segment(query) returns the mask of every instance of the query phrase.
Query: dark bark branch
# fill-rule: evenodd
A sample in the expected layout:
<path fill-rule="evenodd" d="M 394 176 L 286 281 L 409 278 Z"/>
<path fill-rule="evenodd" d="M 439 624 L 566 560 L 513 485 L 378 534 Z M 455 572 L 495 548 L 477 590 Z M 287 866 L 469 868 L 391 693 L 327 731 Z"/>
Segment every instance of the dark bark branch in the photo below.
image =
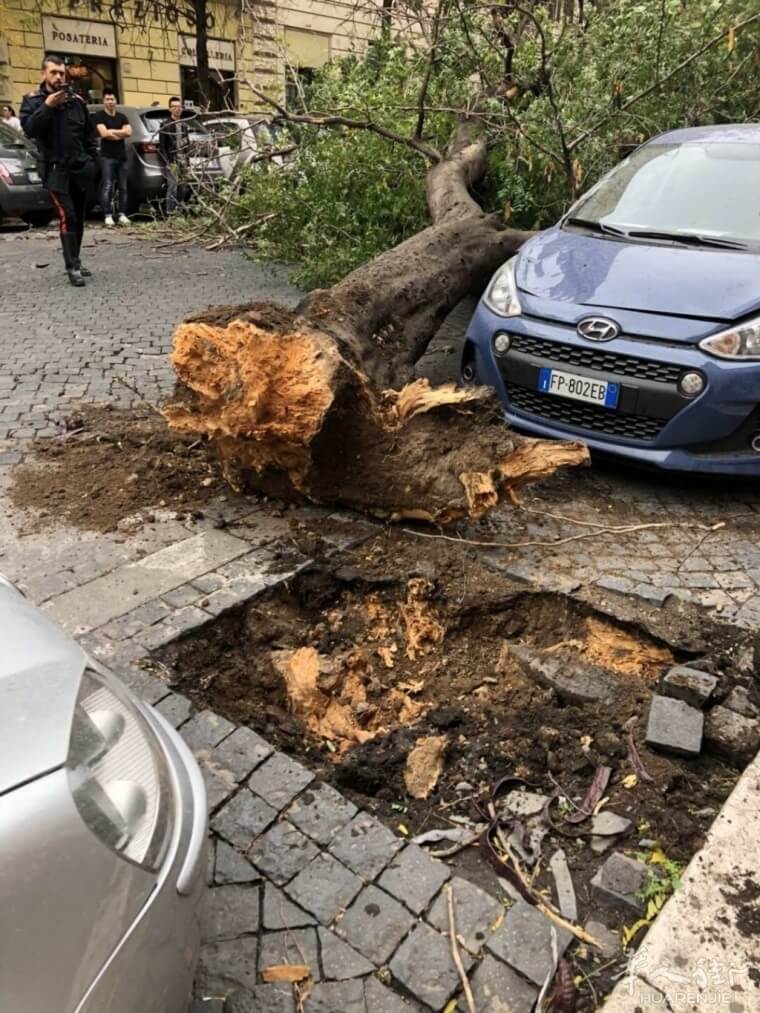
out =
<path fill-rule="evenodd" d="M 414 134 L 414 139 L 421 140 L 425 121 L 425 103 L 435 61 L 440 33 L 441 23 L 443 17 L 446 0 L 439 0 L 439 2 L 434 19 L 431 45 L 426 68 L 419 94 L 417 104 L 418 116 Z"/>

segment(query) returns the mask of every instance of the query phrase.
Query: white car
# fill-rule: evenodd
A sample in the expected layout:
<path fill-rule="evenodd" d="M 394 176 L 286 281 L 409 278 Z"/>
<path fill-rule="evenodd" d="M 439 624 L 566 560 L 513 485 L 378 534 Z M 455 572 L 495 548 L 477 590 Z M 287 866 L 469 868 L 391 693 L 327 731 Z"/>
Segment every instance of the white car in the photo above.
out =
<path fill-rule="evenodd" d="M 220 114 L 200 116 L 204 127 L 215 137 L 218 145 L 218 157 L 225 177 L 229 179 L 242 167 L 249 164 L 255 164 L 256 157 L 268 149 L 284 147 L 288 145 L 289 139 L 281 136 L 281 129 L 276 127 L 267 120 L 233 113 L 227 114 Z M 273 164 L 281 167 L 285 162 L 284 156 L 278 155 L 261 164 Z"/>
<path fill-rule="evenodd" d="M 91 658 L 4 579 L 0 580 L 0 1008 L 15 1013 L 187 1013 L 200 938 L 200 907 L 205 888 L 207 811 L 205 785 L 195 759 L 174 729 L 152 708 L 140 702 L 113 674 Z"/>

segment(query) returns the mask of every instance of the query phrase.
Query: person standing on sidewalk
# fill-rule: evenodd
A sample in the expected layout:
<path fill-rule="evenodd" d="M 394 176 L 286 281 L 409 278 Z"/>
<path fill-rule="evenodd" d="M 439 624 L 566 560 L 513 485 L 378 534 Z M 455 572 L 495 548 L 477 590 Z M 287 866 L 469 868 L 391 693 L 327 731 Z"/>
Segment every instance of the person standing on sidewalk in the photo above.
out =
<path fill-rule="evenodd" d="M 11 105 L 2 105 L 2 119 L 4 124 L 18 131 L 22 130 L 21 129 L 20 121 Z"/>
<path fill-rule="evenodd" d="M 115 223 L 114 217 L 116 189 L 118 193 L 118 224 L 125 225 L 130 223 L 126 213 L 128 197 L 127 182 L 127 154 L 125 140 L 133 133 L 127 117 L 116 109 L 116 96 L 114 91 L 106 89 L 103 94 L 104 109 L 94 116 L 94 124 L 100 139 L 101 201 L 105 225 L 111 228 Z"/>
<path fill-rule="evenodd" d="M 175 213 L 180 202 L 179 187 L 180 189 L 179 176 L 185 163 L 189 137 L 187 125 L 182 118 L 182 105 L 179 97 L 173 96 L 169 101 L 170 119 L 161 126 L 159 133 L 159 152 L 167 188 L 167 201 L 166 206 L 168 215 Z"/>
<path fill-rule="evenodd" d="M 92 178 L 97 150 L 97 135 L 85 102 L 67 83 L 65 66 L 62 58 L 48 53 L 42 61 L 43 79 L 38 89 L 25 96 L 20 111 L 22 129 L 29 138 L 36 141 L 42 158 L 42 179 L 58 215 L 60 235 L 66 271 L 72 285 L 81 287 L 91 272 L 81 266 L 80 253 L 84 230 L 88 188 Z"/>

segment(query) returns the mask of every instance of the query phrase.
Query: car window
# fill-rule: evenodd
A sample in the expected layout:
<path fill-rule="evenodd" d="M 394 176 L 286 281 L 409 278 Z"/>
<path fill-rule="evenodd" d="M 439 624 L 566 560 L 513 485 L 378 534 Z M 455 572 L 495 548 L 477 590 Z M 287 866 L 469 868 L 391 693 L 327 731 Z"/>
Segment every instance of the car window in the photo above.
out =
<path fill-rule="evenodd" d="M 0 145 L 7 146 L 16 147 L 20 144 L 27 148 L 27 143 L 24 135 L 5 124 L 0 123 Z"/>
<path fill-rule="evenodd" d="M 609 174 L 572 209 L 573 216 L 622 228 L 679 232 L 735 239 L 760 243 L 760 144 L 729 142 L 691 142 L 683 144 L 650 144 L 639 149 Z"/>

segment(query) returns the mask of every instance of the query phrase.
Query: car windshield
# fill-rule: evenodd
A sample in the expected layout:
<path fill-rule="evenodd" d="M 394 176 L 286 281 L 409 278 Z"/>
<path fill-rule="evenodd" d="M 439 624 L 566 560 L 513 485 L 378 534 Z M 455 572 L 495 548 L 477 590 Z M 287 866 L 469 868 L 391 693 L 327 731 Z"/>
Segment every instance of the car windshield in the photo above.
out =
<path fill-rule="evenodd" d="M 18 131 L 4 124 L 0 123 L 0 146 L 9 147 L 27 147 L 27 143 L 24 136 Z"/>
<path fill-rule="evenodd" d="M 572 208 L 571 217 L 593 225 L 605 226 L 625 232 L 646 231 L 662 234 L 670 233 L 733 240 L 740 244 L 760 245 L 760 143 L 691 142 L 683 144 L 649 144 L 639 149 L 617 167 Z"/>

